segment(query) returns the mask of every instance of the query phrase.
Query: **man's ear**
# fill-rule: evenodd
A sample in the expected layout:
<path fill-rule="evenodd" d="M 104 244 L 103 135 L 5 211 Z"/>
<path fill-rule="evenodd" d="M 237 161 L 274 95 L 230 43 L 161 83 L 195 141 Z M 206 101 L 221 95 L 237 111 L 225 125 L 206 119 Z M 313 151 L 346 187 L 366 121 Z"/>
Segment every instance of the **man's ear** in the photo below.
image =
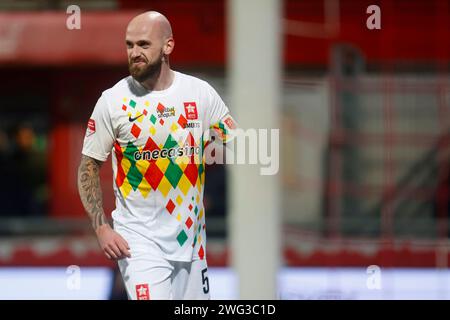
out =
<path fill-rule="evenodd" d="M 175 44 L 174 40 L 171 36 L 170 38 L 166 40 L 166 44 L 165 44 L 163 53 L 166 55 L 170 55 L 172 52 L 174 48 Z"/>

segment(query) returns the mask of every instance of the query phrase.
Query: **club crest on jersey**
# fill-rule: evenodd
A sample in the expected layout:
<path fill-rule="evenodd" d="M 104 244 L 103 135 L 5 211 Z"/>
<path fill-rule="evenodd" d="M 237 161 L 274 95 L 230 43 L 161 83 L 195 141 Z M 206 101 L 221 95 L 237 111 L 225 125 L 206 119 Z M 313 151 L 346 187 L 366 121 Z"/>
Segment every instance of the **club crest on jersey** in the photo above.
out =
<path fill-rule="evenodd" d="M 87 128 L 86 133 L 87 138 L 89 136 L 90 136 L 96 132 L 95 120 L 91 118 L 91 119 L 88 120 Z"/>
<path fill-rule="evenodd" d="M 194 120 L 198 119 L 198 114 L 196 104 L 195 102 L 184 102 L 184 106 L 186 117 L 186 119 L 190 120 Z"/>
<path fill-rule="evenodd" d="M 150 296 L 149 291 L 148 284 L 137 284 L 135 287 L 137 300 L 150 300 Z"/>

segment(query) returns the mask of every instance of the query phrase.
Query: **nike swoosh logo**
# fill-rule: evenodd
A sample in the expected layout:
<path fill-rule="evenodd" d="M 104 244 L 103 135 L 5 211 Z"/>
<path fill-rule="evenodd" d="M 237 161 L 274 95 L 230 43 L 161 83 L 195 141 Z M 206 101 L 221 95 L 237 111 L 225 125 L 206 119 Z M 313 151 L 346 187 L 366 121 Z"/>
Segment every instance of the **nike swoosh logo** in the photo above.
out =
<path fill-rule="evenodd" d="M 129 120 L 128 118 L 129 122 L 133 122 L 134 121 L 144 115 L 142 114 L 138 116 L 133 118 L 130 116 L 129 115 Z"/>

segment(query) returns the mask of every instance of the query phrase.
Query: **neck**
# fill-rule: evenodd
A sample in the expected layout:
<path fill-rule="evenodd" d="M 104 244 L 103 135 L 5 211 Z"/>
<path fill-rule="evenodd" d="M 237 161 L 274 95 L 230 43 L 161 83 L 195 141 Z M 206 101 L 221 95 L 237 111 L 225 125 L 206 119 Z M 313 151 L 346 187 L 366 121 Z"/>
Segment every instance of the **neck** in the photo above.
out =
<path fill-rule="evenodd" d="M 174 77 L 174 73 L 170 68 L 169 64 L 163 61 L 160 71 L 156 73 L 151 77 L 142 82 L 141 83 L 142 86 L 151 91 L 159 91 L 164 90 L 170 87 L 173 81 Z"/>

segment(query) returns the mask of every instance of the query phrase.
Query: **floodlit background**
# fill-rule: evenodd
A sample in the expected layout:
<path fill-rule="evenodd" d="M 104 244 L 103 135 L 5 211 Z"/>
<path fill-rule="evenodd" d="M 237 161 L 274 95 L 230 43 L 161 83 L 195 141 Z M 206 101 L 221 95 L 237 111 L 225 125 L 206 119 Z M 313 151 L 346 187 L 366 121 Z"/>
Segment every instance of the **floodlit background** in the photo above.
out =
<path fill-rule="evenodd" d="M 208 239 L 207 252 L 212 298 L 346 299 L 450 299 L 449 247 L 450 135 L 450 2 L 445 0 L 263 0 L 124 1 L 2 0 L 0 4 L 0 246 L 0 299 L 126 299 L 115 265 L 100 252 L 77 193 L 76 174 L 87 120 L 101 92 L 128 74 L 124 41 L 125 26 L 134 15 L 149 10 L 159 10 L 171 20 L 176 44 L 171 60 L 171 68 L 205 79 L 216 88 L 240 123 L 250 128 L 280 128 L 280 172 L 271 177 L 240 180 L 236 166 L 211 165 L 207 169 L 205 199 Z M 114 206 L 111 166 L 108 160 L 101 172 L 105 208 L 109 215 Z M 258 205 L 254 197 L 268 188 L 272 191 L 276 210 L 251 212 Z M 81 7 L 81 29 L 68 30 L 66 8 L 72 4 Z M 366 11 L 371 4 L 380 7 L 381 29 L 368 29 L 366 24 L 371 14 Z M 260 88 L 256 101 L 276 101 L 268 107 L 242 103 L 247 87 L 250 93 Z M 247 83 L 242 84 L 239 71 L 259 64 L 258 72 L 244 73 Z M 246 189 L 251 201 L 236 201 L 236 190 Z M 251 262 L 263 260 L 280 271 L 268 273 L 271 269 Z M 259 244 L 259 250 L 247 253 L 248 244 Z M 249 34 L 247 47 L 239 35 Z M 246 228 L 237 221 L 246 221 L 249 232 L 243 234 Z M 244 277 L 252 269 L 253 278 Z M 265 195 L 260 201 L 273 201 Z"/>

